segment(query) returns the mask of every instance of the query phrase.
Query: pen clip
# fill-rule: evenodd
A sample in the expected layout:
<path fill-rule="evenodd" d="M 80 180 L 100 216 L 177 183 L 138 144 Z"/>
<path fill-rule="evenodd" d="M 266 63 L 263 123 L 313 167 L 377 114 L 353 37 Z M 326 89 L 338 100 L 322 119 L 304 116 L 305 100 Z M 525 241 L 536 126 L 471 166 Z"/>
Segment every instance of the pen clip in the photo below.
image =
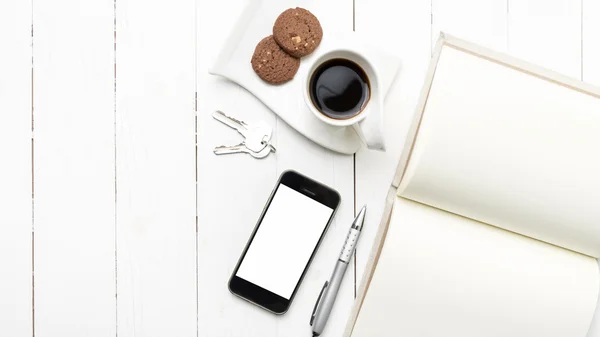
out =
<path fill-rule="evenodd" d="M 329 283 L 330 282 L 326 281 L 321 290 L 314 307 L 313 310 L 310 321 L 310 325 L 312 326 L 315 316 L 316 312 L 322 296 Z"/>

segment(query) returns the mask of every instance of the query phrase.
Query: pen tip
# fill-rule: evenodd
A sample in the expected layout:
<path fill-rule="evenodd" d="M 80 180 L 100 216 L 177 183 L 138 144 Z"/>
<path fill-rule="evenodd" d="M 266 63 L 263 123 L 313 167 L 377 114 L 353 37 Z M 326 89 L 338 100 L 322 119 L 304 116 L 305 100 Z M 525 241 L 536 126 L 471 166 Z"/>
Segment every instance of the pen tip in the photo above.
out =
<path fill-rule="evenodd" d="M 365 204 L 361 209 L 358 214 L 359 215 L 366 213 L 366 209 L 367 207 Z"/>
<path fill-rule="evenodd" d="M 366 205 L 362 207 L 360 211 L 355 218 L 353 224 L 352 223 L 352 228 L 354 228 L 360 230 L 362 229 L 364 222 L 366 210 Z"/>

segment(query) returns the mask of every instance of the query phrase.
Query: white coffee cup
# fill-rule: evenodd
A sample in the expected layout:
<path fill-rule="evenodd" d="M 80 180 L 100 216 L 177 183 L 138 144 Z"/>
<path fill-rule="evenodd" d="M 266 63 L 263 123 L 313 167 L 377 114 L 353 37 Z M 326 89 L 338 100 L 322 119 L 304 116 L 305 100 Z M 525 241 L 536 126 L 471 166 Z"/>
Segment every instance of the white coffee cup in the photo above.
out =
<path fill-rule="evenodd" d="M 302 86 L 305 103 L 308 107 L 319 120 L 336 127 L 353 127 L 363 142 L 370 149 L 385 151 L 385 147 L 383 137 L 383 96 L 380 91 L 381 85 L 377 73 L 369 60 L 356 51 L 349 49 L 339 49 L 327 52 L 314 60 L 310 67 Z M 310 84 L 313 74 L 317 68 L 325 62 L 334 59 L 345 59 L 355 63 L 365 72 L 369 83 L 369 99 L 360 112 L 348 118 L 342 119 L 331 118 L 319 110 L 312 101 L 310 93 Z"/>

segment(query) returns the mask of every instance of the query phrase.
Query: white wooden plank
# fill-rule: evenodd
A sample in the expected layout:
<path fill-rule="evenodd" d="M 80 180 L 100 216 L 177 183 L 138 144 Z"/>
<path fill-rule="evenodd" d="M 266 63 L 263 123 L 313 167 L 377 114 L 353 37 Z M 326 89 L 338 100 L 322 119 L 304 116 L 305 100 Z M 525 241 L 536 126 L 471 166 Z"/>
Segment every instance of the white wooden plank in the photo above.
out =
<path fill-rule="evenodd" d="M 360 284 L 382 213 L 384 204 L 399 158 L 421 88 L 430 58 L 431 48 L 431 7 L 429 2 L 418 2 L 406 0 L 392 2 L 384 0 L 356 0 L 356 31 L 370 35 L 374 42 L 387 47 L 402 59 L 402 68 L 385 102 L 385 136 L 387 149 L 385 153 L 362 149 L 356 156 L 356 205 L 368 204 L 368 208 L 365 225 L 356 254 L 356 269 L 357 287 Z"/>
<path fill-rule="evenodd" d="M 35 332 L 35 336 L 110 336 L 115 334 L 115 222 L 114 163 L 113 6 L 113 2 L 82 2 L 71 0 L 33 1 L 34 47 L 34 204 Z"/>
<path fill-rule="evenodd" d="M 435 45 L 440 31 L 501 51 L 506 50 L 507 40 L 507 0 L 455 0 L 451 1 L 443 0 L 432 0 L 432 47 Z"/>
<path fill-rule="evenodd" d="M 600 86 L 600 53 L 600 1 L 594 0 L 582 0 L 582 7 L 582 77 L 583 81 L 591 83 L 595 85 Z M 594 319 L 591 325 L 588 337 L 600 337 L 600 308 L 597 307 Z M 598 304 L 600 307 L 600 294 L 599 292 Z M 599 265 L 600 268 L 600 260 Z"/>
<path fill-rule="evenodd" d="M 247 1 L 241 0 L 225 4 L 200 2 L 197 10 L 198 32 L 197 72 L 198 90 L 198 256 L 199 336 L 304 336 L 310 334 L 308 322 L 314 303 L 324 281 L 329 277 L 353 216 L 353 158 L 332 153 L 312 143 L 285 124 L 248 92 L 225 80 L 208 75 L 207 71 L 228 34 L 228 29 L 214 29 L 214 27 L 233 27 Z M 227 282 L 268 196 L 278 177 L 286 169 L 294 169 L 337 189 L 343 197 L 342 205 L 317 254 L 289 311 L 283 316 L 276 316 L 234 297 L 227 289 Z M 274 127 L 274 142 L 278 152 L 262 160 L 256 160 L 247 155 L 215 156 L 211 151 L 215 145 L 233 143 L 240 140 L 239 135 L 209 117 L 214 109 L 221 109 L 246 121 L 263 120 Z M 318 11 L 325 32 L 337 29 L 352 30 L 352 2 L 337 0 L 326 2 L 308 2 L 293 4 Z M 340 335 L 353 299 L 353 274 L 349 270 L 327 331 L 330 336 Z"/>
<path fill-rule="evenodd" d="M 31 3 L 27 1 L 10 0 L 0 2 L 0 42 L 3 51 L 0 57 L 0 120 L 0 157 L 2 161 L 0 168 L 0 326 L 0 336 L 30 336 L 32 332 L 32 264 L 31 259 L 32 243 L 31 238 L 32 220 L 31 141 Z"/>
<path fill-rule="evenodd" d="M 195 145 L 194 76 L 195 34 L 195 8 L 193 0 L 169 2 L 159 1 L 123 0 L 116 3 L 116 27 L 117 45 L 116 72 L 117 104 L 116 108 L 117 144 L 117 321 L 119 336 L 194 336 L 196 332 L 196 260 Z"/>
<path fill-rule="evenodd" d="M 583 33 L 582 56 L 583 68 L 582 76 L 584 81 L 600 86 L 600 5 L 600 1 L 594 0 L 583 0 L 582 6 L 583 20 Z"/>
<path fill-rule="evenodd" d="M 580 78 L 581 72 L 581 1 L 565 0 L 508 0 L 508 50 L 510 54 L 573 77 Z"/>

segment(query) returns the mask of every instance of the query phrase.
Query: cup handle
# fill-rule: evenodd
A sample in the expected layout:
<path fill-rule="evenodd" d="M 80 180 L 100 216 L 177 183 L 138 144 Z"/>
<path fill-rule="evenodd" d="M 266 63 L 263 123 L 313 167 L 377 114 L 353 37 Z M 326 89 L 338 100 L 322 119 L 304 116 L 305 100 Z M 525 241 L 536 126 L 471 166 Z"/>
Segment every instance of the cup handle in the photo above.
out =
<path fill-rule="evenodd" d="M 380 115 L 375 113 L 372 113 L 363 120 L 358 123 L 353 124 L 352 126 L 362 141 L 362 142 L 366 144 L 369 149 L 381 151 L 385 152 L 385 145 L 383 135 L 383 126 L 382 119 Z"/>

